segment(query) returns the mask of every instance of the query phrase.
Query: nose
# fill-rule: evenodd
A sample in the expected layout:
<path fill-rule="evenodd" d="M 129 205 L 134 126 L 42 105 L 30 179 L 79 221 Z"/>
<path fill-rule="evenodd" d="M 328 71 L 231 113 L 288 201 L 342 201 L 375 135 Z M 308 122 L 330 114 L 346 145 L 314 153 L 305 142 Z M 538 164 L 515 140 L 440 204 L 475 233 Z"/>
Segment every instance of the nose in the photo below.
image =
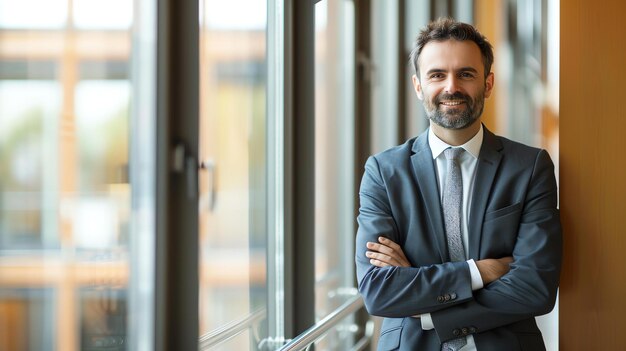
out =
<path fill-rule="evenodd" d="M 459 84 L 457 77 L 453 75 L 449 75 L 446 81 L 445 89 L 446 93 L 451 94 L 453 94 L 459 91 Z"/>

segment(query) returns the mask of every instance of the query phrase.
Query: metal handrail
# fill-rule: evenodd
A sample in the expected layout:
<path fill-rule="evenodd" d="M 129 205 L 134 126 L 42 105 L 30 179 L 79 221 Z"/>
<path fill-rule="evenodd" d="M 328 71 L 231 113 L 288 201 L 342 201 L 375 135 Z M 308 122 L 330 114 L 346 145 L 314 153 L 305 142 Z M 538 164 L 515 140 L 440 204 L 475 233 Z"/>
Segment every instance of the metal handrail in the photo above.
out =
<path fill-rule="evenodd" d="M 361 296 L 353 296 L 341 306 L 301 334 L 279 349 L 279 351 L 298 351 L 305 350 L 308 346 L 324 336 L 327 332 L 338 324 L 341 320 L 357 311 L 363 307 L 364 303 Z"/>
<path fill-rule="evenodd" d="M 199 350 L 207 350 L 220 344 L 236 336 L 246 330 L 253 327 L 258 322 L 262 320 L 266 317 L 266 308 L 262 308 L 239 320 L 232 321 L 200 337 L 199 346 Z"/>

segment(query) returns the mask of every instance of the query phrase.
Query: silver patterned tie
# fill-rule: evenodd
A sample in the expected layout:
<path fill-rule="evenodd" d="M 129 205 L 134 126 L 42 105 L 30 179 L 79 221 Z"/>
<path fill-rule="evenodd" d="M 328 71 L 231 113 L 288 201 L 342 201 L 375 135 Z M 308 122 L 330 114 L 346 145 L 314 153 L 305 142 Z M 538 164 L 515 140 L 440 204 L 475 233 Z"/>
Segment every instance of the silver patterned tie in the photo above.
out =
<path fill-rule="evenodd" d="M 463 196 L 463 187 L 461 171 L 458 160 L 460 156 L 465 150 L 462 148 L 449 148 L 444 151 L 447 162 L 447 171 L 445 187 L 442 202 L 447 242 L 450 259 L 452 261 L 465 261 L 465 253 L 461 235 L 461 223 Z M 466 344 L 466 337 L 462 337 L 445 342 L 442 346 L 442 351 L 457 351 Z"/>

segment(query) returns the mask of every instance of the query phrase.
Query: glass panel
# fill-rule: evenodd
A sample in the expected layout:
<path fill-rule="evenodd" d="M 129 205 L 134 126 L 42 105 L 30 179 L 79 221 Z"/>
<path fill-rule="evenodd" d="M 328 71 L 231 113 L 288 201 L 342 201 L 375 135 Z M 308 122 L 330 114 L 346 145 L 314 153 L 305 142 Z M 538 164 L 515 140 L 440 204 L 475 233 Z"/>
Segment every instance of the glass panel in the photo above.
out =
<path fill-rule="evenodd" d="M 406 115 L 398 117 L 404 119 L 403 123 L 406 127 L 398 143 L 418 135 L 428 127 L 428 119 L 425 114 L 424 109 L 420 101 L 416 96 L 412 82 L 412 76 L 415 74 L 413 64 L 409 62 L 405 67 L 405 75 L 400 78 L 404 83 L 404 88 L 401 93 L 405 95 L 405 107 Z M 404 43 L 400 43 L 403 47 L 404 56 L 407 60 L 413 48 L 414 42 L 421 29 L 427 25 L 430 19 L 431 7 L 431 1 L 406 1 L 404 5 L 403 19 L 405 24 L 404 29 Z"/>
<path fill-rule="evenodd" d="M 77 249 L 98 250 L 127 249 L 128 241 L 129 190 L 128 185 L 128 127 L 129 80 L 124 81 L 81 81 L 76 85 L 75 94 L 76 100 L 75 111 L 77 142 L 76 158 L 79 166 L 76 172 L 77 187 L 79 196 L 72 200 L 73 213 L 74 245 Z"/>
<path fill-rule="evenodd" d="M 315 261 L 316 299 L 315 303 L 316 319 L 320 320 L 342 304 L 354 286 L 353 270 L 354 220 L 354 83 L 354 15 L 353 2 L 344 0 L 327 0 L 318 2 L 315 6 L 315 219 Z M 317 343 L 319 349 L 328 350 L 346 350 L 351 346 L 352 335 L 347 332 L 350 318 L 346 322 Z"/>
<path fill-rule="evenodd" d="M 143 206 L 131 202 L 153 197 L 154 187 L 139 187 L 154 181 L 150 160 L 154 157 L 154 145 L 144 140 L 139 148 L 135 138 L 145 130 L 154 131 L 154 115 L 142 115 L 141 131 L 131 115 L 130 103 L 153 105 L 155 99 L 147 93 L 154 85 L 151 80 L 141 100 L 131 98 L 139 79 L 151 78 L 130 70 L 133 58 L 130 25 L 133 21 L 133 7 L 147 9 L 148 0 L 104 2 L 108 12 L 100 12 L 98 22 L 81 12 L 82 0 L 20 1 L 0 0 L 0 350 L 150 350 L 154 347 L 149 343 L 137 348 L 138 340 L 151 339 L 144 328 L 143 335 L 129 333 L 131 321 L 154 319 L 132 313 L 131 296 L 140 295 L 149 303 L 154 293 L 137 292 L 137 282 L 154 282 L 151 270 L 138 271 L 134 262 L 142 260 L 154 261 L 153 253 L 139 249 L 153 247 L 154 235 L 143 222 L 153 214 L 154 202 L 143 202 Z M 85 31 L 73 26 L 84 19 L 101 28 L 115 28 L 117 30 Z M 138 161 L 144 169 L 135 172 L 132 184 L 128 175 L 139 168 Z M 141 39 L 146 33 L 138 27 L 135 37 Z M 143 58 L 142 65 L 151 67 L 150 60 Z M 147 12 L 138 17 L 145 21 Z M 136 50 L 133 54 L 150 55 Z M 155 49 L 145 44 L 141 49 Z M 119 26 L 120 18 L 127 22 Z M 152 316 L 145 308 L 142 313 Z M 133 111 L 148 110 L 135 107 Z"/>
<path fill-rule="evenodd" d="M 60 110 L 60 86 L 56 81 L 22 80 L 7 80 L 1 79 L 0 85 L 0 249 L 31 249 L 58 248 L 59 242 L 57 226 L 58 219 L 49 213 L 58 209 L 58 204 L 54 200 L 57 195 L 54 172 L 57 167 L 56 163 L 57 155 L 51 155 L 45 151 L 50 150 L 56 146 L 55 128 Z M 41 211 L 47 207 L 50 211 Z"/>
<path fill-rule="evenodd" d="M 404 58 L 400 61 L 397 56 L 400 49 L 398 40 L 399 32 L 398 20 L 400 12 L 400 0 L 371 0 L 371 63 L 375 69 L 372 72 L 371 105 L 371 147 L 370 154 L 378 153 L 386 149 L 397 145 L 401 142 L 398 135 L 399 125 L 398 115 L 399 109 L 398 98 L 399 94 L 398 77 L 399 62 L 406 62 Z M 442 4 L 446 1 L 434 1 L 433 4 Z M 404 1 L 404 3 L 412 3 L 416 1 Z M 425 1 L 416 3 L 427 3 Z M 408 21 L 416 20 L 412 18 Z"/>
<path fill-rule="evenodd" d="M 80 321 L 81 341 L 80 350 L 117 350 L 126 349 L 126 333 L 127 299 L 125 290 L 108 287 L 101 288 L 84 288 L 80 289 L 78 298 L 80 303 L 79 309 Z"/>
<path fill-rule="evenodd" d="M 200 0 L 200 74 L 200 128 L 200 153 L 204 168 L 200 173 L 199 235 L 200 245 L 200 336 L 205 334 L 229 322 L 243 318 L 260 309 L 265 309 L 267 304 L 266 281 L 267 204 L 266 175 L 267 171 L 266 140 L 266 2 L 262 0 L 240 0 L 227 2 L 211 0 Z M 232 340 L 219 348 L 226 350 L 256 349 L 260 339 L 267 335 L 267 323 L 263 322 L 259 329 Z"/>
<path fill-rule="evenodd" d="M 2 288 L 0 292 L 0 324 L 0 350 L 37 350 L 46 351 L 55 349 L 54 345 L 56 337 L 54 328 L 55 312 L 53 308 L 54 292 L 50 289 L 24 288 L 12 289 Z"/>
<path fill-rule="evenodd" d="M 237 345 L 244 345 L 248 344 L 250 339 L 252 338 L 251 331 L 246 330 L 232 338 L 227 341 L 215 349 L 218 350 L 237 350 Z M 271 350 L 271 348 L 259 348 L 259 350 Z"/>
<path fill-rule="evenodd" d="M 85 29 L 127 29 L 131 26 L 133 18 L 133 1 L 123 0 L 72 0 L 74 6 L 73 11 L 73 20 L 76 28 Z"/>
<path fill-rule="evenodd" d="M 65 25 L 67 18 L 67 6 L 68 0 L 22 0 L 18 1 L 12 0 L 0 0 L 0 28 L 27 29 L 57 29 L 61 28 Z"/>

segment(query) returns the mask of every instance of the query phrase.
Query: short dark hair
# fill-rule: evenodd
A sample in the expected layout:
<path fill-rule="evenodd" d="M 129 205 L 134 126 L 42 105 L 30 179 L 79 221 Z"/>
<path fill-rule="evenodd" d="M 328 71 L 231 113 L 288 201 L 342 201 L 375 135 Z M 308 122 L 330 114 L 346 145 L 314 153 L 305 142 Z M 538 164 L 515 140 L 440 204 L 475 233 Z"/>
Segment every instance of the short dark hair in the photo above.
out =
<path fill-rule="evenodd" d="M 480 49 L 484 66 L 484 70 L 485 78 L 490 73 L 492 64 L 494 59 L 492 46 L 484 36 L 472 25 L 465 23 L 459 22 L 451 18 L 440 18 L 435 21 L 429 23 L 420 33 L 417 37 L 414 43 L 413 49 L 410 55 L 410 59 L 415 70 L 415 74 L 419 77 L 419 68 L 418 59 L 425 45 L 432 41 L 443 41 L 452 39 L 460 41 L 464 41 L 469 40 L 475 42 Z"/>

